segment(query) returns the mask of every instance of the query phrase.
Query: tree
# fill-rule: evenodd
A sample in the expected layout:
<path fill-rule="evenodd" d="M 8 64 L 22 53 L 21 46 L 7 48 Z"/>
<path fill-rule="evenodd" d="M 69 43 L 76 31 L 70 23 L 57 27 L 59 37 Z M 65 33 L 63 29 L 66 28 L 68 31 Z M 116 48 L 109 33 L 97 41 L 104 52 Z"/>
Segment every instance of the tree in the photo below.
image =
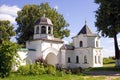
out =
<path fill-rule="evenodd" d="M 120 0 L 95 0 L 95 3 L 99 4 L 99 7 L 97 11 L 96 12 L 96 20 L 95 24 L 97 28 L 98 31 L 102 33 L 100 34 L 105 37 L 113 37 L 114 39 L 115 52 L 116 66 L 120 66 L 120 55 L 117 39 L 117 34 L 119 34 L 120 32 Z"/>
<path fill-rule="evenodd" d="M 15 61 L 15 57 L 14 59 L 15 56 L 18 57 L 17 52 L 18 45 L 15 43 L 10 42 L 10 37 L 14 36 L 15 35 L 15 31 L 13 30 L 13 26 L 12 24 L 11 26 L 9 21 L 0 21 L 0 77 L 4 78 L 5 77 L 9 76 L 12 66 L 13 61 Z"/>
<path fill-rule="evenodd" d="M 9 41 L 11 36 L 14 36 L 15 35 L 15 31 L 13 31 L 13 27 L 14 29 L 13 25 L 10 25 L 10 21 L 0 21 L 0 43 L 1 45 L 2 41 Z"/>
<path fill-rule="evenodd" d="M 63 16 L 64 15 L 59 14 L 56 10 L 56 9 L 50 7 L 48 3 L 42 3 L 39 5 L 25 5 L 22 9 L 22 10 L 18 12 L 18 17 L 16 19 L 18 26 L 17 31 L 16 29 L 17 36 L 17 40 L 19 44 L 26 44 L 24 43 L 28 40 L 32 40 L 33 39 L 34 29 L 35 24 L 38 18 L 42 17 L 44 13 L 44 9 L 46 11 L 45 16 L 46 14 L 46 17 L 50 18 L 54 26 L 54 32 L 53 32 L 55 37 L 60 38 L 68 37 L 69 36 L 69 32 L 71 32 L 66 28 L 68 27 L 68 23 L 65 20 Z"/>
<path fill-rule="evenodd" d="M 0 77 L 4 78 L 5 77 L 9 76 L 12 66 L 12 63 L 16 61 L 14 57 L 18 58 L 16 57 L 18 57 L 17 51 L 18 45 L 15 43 L 14 43 L 7 41 L 3 41 L 1 45 L 0 46 Z"/>

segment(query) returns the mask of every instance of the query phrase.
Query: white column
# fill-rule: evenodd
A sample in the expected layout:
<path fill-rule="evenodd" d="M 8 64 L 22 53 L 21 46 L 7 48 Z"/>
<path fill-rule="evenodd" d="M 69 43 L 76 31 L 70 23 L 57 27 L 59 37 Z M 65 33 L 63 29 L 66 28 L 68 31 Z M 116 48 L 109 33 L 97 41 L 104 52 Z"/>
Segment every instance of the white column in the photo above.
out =
<path fill-rule="evenodd" d="M 46 26 L 46 34 L 48 34 L 48 26 Z"/>
<path fill-rule="evenodd" d="M 39 26 L 39 34 L 41 34 L 41 26 Z"/>
<path fill-rule="evenodd" d="M 51 34 L 53 34 L 53 27 L 51 27 Z"/>

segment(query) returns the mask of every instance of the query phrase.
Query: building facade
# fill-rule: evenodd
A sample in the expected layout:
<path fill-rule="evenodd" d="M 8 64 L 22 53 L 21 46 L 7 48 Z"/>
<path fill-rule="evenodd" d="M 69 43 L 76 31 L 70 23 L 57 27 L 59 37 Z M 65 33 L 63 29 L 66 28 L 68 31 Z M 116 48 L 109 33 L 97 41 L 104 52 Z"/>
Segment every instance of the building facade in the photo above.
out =
<path fill-rule="evenodd" d="M 78 34 L 72 38 L 73 40 L 73 46 L 68 45 L 64 44 L 64 43 L 61 39 L 57 38 L 54 37 L 53 32 L 54 25 L 52 24 L 51 20 L 44 15 L 42 17 L 36 21 L 36 25 L 34 27 L 34 33 L 33 40 L 29 41 L 26 42 L 26 47 L 28 50 L 27 59 L 27 63 L 34 63 L 36 59 L 41 58 L 42 58 L 47 61 L 48 64 L 52 64 L 52 65 L 56 66 L 56 64 L 58 64 L 65 68 L 72 67 L 70 68 L 79 67 L 85 68 L 92 67 L 101 67 L 103 65 L 102 56 L 102 48 L 100 46 L 99 38 L 100 38 L 98 34 L 96 34 L 92 33 L 90 29 L 88 27 L 86 23 L 85 24 Z"/>

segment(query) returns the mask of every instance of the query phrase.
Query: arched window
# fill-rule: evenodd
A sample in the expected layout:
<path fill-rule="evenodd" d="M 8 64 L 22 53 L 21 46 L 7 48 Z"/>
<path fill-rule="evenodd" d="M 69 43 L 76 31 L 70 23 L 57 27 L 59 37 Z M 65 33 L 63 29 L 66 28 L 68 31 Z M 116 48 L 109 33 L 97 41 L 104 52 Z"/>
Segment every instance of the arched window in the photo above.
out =
<path fill-rule="evenodd" d="M 36 29 L 36 34 L 39 34 L 39 26 L 37 26 Z"/>
<path fill-rule="evenodd" d="M 41 28 L 41 34 L 46 34 L 46 28 L 47 27 L 43 26 Z"/>
<path fill-rule="evenodd" d="M 79 63 L 79 56 L 76 56 L 76 63 Z"/>
<path fill-rule="evenodd" d="M 83 47 L 83 43 L 84 42 L 80 41 L 79 46 L 82 47 Z"/>
<path fill-rule="evenodd" d="M 87 56 L 84 56 L 84 63 L 87 63 Z"/>
<path fill-rule="evenodd" d="M 49 25 L 48 30 L 48 34 L 51 34 L 51 27 Z"/>

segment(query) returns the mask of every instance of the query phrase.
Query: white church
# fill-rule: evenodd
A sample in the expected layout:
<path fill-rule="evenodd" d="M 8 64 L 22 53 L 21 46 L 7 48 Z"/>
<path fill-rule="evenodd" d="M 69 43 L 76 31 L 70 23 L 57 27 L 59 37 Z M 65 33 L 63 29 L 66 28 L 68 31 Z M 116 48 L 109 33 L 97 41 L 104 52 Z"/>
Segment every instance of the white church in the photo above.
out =
<path fill-rule="evenodd" d="M 33 40 L 29 41 L 26 42 L 26 47 L 28 50 L 26 57 L 28 61 L 28 63 L 34 63 L 36 59 L 41 58 L 43 58 L 49 64 L 56 66 L 56 64 L 58 64 L 65 68 L 71 67 L 70 68 L 80 67 L 84 68 L 93 67 L 101 67 L 103 66 L 102 55 L 102 48 L 100 46 L 100 41 L 99 43 L 100 36 L 97 34 L 92 33 L 90 29 L 89 28 L 85 22 L 85 24 L 80 31 L 76 36 L 72 37 L 72 40 L 73 46 L 67 45 L 63 43 L 65 42 L 60 39 L 54 37 L 53 32 L 54 25 L 52 24 L 51 20 L 44 15 L 40 18 L 37 21 L 35 26 L 34 27 L 34 33 Z"/>

